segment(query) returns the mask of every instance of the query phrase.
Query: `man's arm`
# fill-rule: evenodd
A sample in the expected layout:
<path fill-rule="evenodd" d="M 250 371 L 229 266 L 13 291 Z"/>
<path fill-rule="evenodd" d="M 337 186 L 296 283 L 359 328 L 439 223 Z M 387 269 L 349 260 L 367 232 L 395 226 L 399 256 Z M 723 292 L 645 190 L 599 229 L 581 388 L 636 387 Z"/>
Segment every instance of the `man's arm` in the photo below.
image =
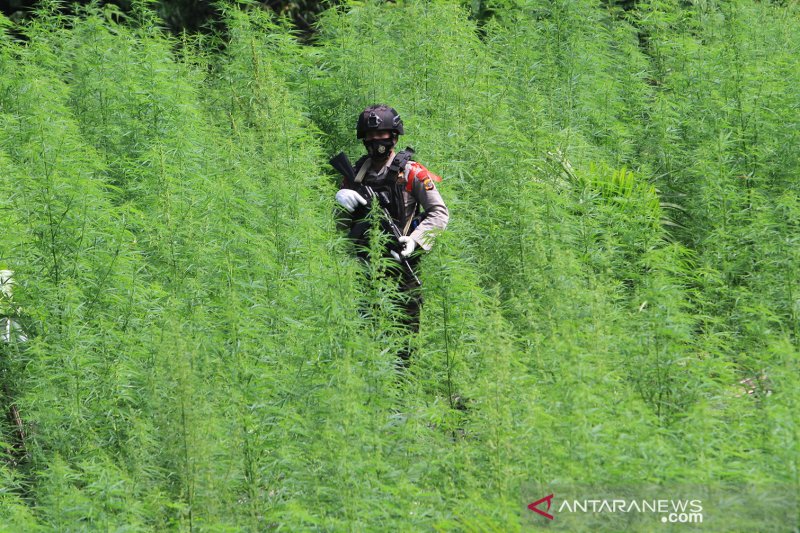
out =
<path fill-rule="evenodd" d="M 425 211 L 426 215 L 422 221 L 410 235 L 413 240 L 427 252 L 431 249 L 434 236 L 431 230 L 444 231 L 449 221 L 449 212 L 433 181 L 438 177 L 429 172 L 425 167 L 418 163 L 413 162 L 409 172 L 409 180 L 412 194 Z"/>

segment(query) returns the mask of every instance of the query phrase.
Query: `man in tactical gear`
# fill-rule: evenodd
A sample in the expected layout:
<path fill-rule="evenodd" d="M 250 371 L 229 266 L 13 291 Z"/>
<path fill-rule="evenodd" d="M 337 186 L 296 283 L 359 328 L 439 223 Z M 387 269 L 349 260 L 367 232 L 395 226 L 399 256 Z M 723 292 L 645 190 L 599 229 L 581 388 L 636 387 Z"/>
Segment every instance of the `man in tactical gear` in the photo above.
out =
<path fill-rule="evenodd" d="M 408 148 L 399 152 L 394 151 L 399 136 L 404 134 L 403 122 L 398 113 L 392 108 L 385 105 L 373 105 L 365 109 L 359 116 L 356 127 L 357 137 L 363 141 L 367 154 L 358 160 L 353 169 L 356 175 L 344 178 L 336 197 L 337 202 L 350 213 L 349 236 L 356 244 L 365 245 L 369 223 L 366 219 L 368 201 L 365 196 L 374 195 L 391 218 L 396 236 L 395 249 L 389 251 L 393 258 L 407 266 L 400 281 L 402 291 L 409 297 L 404 308 L 406 326 L 415 333 L 419 331 L 419 314 L 422 300 L 414 270 L 420 255 L 414 253 L 418 247 L 426 251 L 431 249 L 435 232 L 444 230 L 448 224 L 449 212 L 434 183 L 442 180 L 413 159 L 414 151 Z M 408 354 L 402 353 L 403 358 L 407 360 Z"/>

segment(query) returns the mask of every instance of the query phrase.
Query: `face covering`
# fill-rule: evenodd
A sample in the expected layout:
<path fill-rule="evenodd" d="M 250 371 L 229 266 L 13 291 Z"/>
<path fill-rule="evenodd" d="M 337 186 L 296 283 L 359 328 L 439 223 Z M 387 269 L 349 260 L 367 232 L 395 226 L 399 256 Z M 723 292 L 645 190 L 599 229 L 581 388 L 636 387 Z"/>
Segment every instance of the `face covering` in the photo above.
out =
<path fill-rule="evenodd" d="M 390 139 L 374 139 L 369 141 L 365 141 L 364 143 L 370 156 L 376 159 L 383 159 L 387 158 L 395 144 L 393 139 L 389 138 Z"/>

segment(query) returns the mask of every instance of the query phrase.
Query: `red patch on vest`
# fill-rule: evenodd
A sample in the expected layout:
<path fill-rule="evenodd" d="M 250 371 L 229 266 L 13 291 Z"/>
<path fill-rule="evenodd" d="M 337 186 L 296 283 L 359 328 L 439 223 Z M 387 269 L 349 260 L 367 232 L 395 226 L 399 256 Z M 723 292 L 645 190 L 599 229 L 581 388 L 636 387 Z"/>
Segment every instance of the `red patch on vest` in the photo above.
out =
<path fill-rule="evenodd" d="M 422 182 L 426 190 L 430 190 L 434 187 L 431 180 L 438 182 L 442 181 L 441 177 L 431 172 L 422 165 L 416 162 L 413 162 L 408 175 L 408 181 L 406 185 L 406 190 L 410 192 L 413 187 L 413 180 L 417 179 Z"/>

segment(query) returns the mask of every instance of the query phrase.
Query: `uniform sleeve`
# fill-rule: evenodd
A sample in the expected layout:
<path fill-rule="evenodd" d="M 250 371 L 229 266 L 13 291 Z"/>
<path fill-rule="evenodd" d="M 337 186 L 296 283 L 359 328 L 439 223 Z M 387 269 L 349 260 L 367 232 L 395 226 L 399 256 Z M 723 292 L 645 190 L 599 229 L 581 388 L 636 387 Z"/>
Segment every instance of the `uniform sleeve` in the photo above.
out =
<path fill-rule="evenodd" d="M 409 183 L 412 194 L 425 211 L 426 215 L 424 219 L 410 235 L 413 240 L 427 252 L 431 249 L 435 235 L 431 230 L 443 231 L 447 226 L 449 219 L 449 212 L 433 181 L 440 179 L 418 163 L 414 162 L 409 175 Z"/>

